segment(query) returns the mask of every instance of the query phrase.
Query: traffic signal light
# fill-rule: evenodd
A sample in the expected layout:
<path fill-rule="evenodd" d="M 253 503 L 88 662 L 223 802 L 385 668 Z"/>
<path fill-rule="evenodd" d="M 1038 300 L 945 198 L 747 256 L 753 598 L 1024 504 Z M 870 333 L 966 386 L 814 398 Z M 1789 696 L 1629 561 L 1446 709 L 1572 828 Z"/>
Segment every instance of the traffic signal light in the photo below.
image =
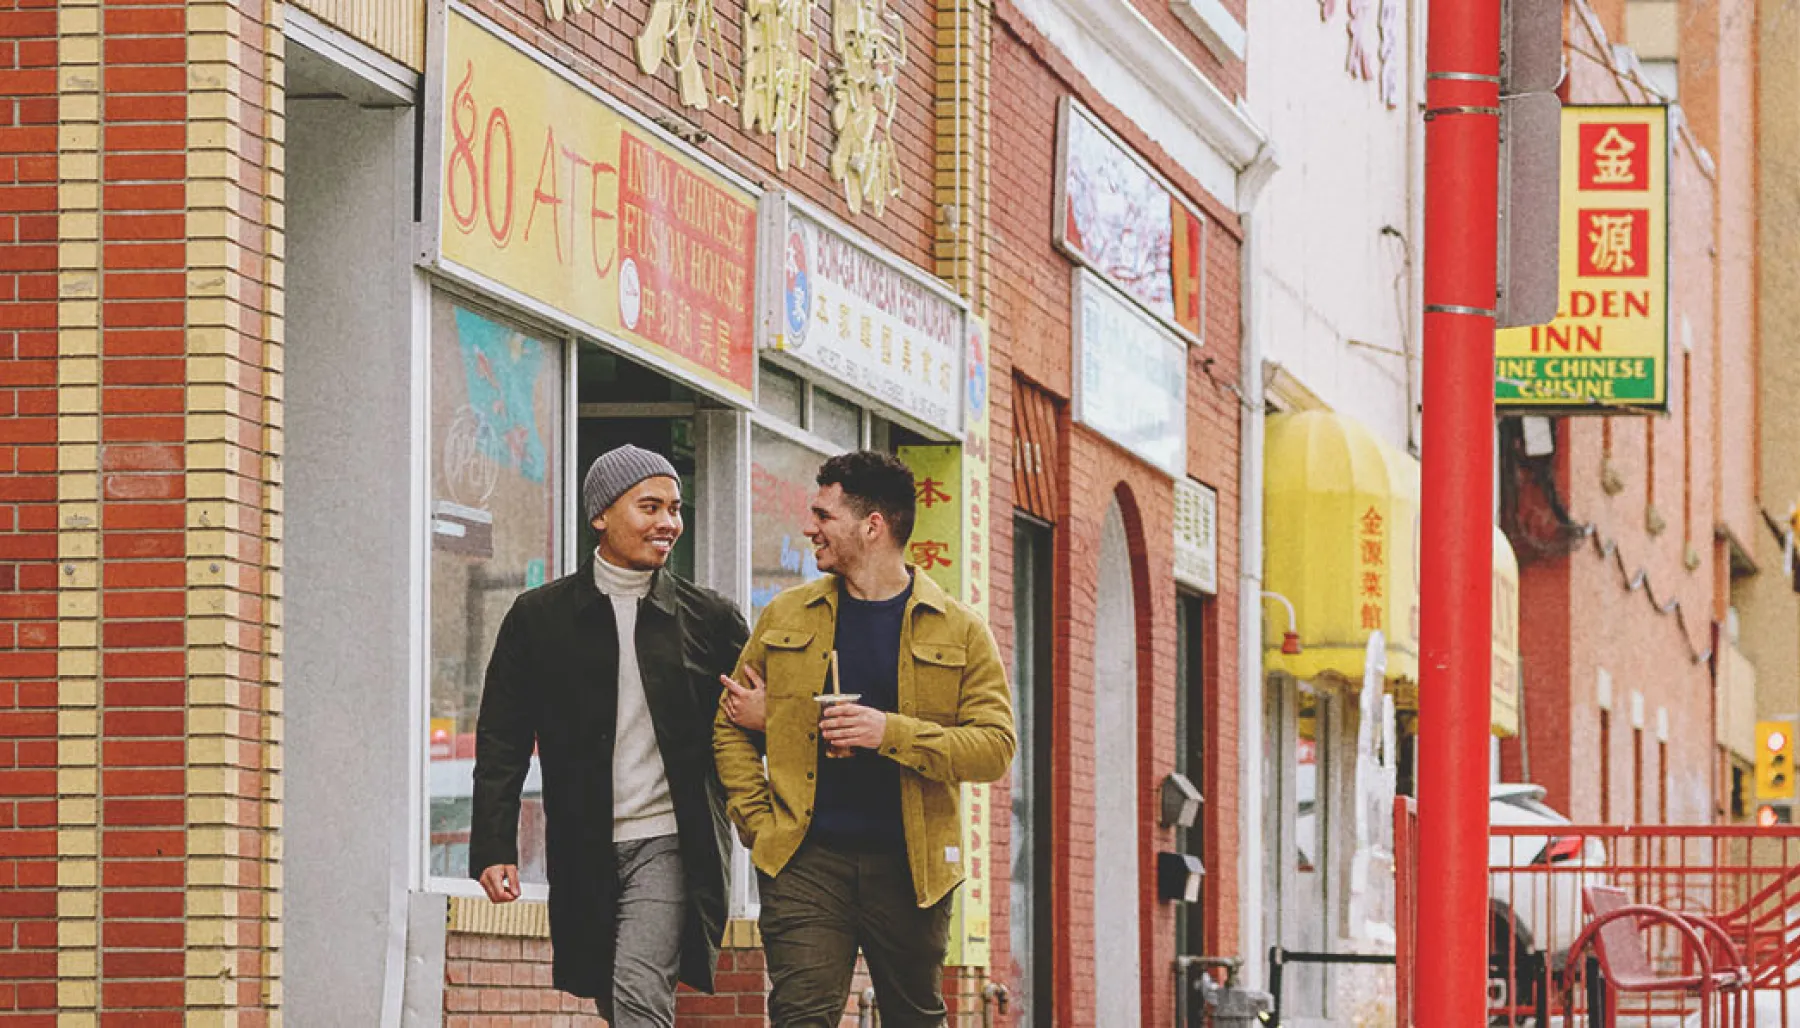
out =
<path fill-rule="evenodd" d="M 1783 721 L 1762 721 L 1757 723 L 1756 732 L 1755 774 L 1757 798 L 1761 800 L 1792 801 L 1795 797 L 1793 724 Z"/>
<path fill-rule="evenodd" d="M 1789 808 L 1765 804 L 1760 806 L 1757 811 L 1756 822 L 1759 827 L 1768 828 L 1791 823 L 1791 814 Z"/>

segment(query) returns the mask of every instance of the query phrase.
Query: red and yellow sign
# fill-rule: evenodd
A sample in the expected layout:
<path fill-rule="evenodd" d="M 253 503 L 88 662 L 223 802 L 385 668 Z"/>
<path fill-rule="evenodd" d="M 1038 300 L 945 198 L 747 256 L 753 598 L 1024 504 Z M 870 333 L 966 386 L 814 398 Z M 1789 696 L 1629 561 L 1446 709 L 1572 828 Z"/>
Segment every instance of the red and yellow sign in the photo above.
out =
<path fill-rule="evenodd" d="M 698 162 L 454 9 L 448 14 L 439 243 L 441 259 L 516 291 L 645 354 L 706 388 L 748 402 L 754 379 L 754 291 L 757 245 L 756 196 Z"/>
<path fill-rule="evenodd" d="M 1668 153 L 1666 108 L 1661 106 L 1566 106 L 1563 111 L 1560 255 L 1561 296 L 1557 318 L 1550 324 L 1498 331 L 1496 338 L 1496 402 L 1502 408 L 1606 409 L 1620 407 L 1659 409 L 1667 406 L 1668 299 L 1667 266 Z"/>

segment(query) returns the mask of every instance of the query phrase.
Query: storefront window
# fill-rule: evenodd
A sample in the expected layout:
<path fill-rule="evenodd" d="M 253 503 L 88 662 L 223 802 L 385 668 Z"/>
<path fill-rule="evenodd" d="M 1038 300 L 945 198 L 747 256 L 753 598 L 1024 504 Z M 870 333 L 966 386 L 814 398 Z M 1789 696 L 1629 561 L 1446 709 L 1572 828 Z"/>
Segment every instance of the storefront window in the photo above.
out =
<path fill-rule="evenodd" d="M 761 366 L 758 388 L 759 407 L 765 412 L 796 427 L 804 427 L 804 399 L 805 383 L 799 376 L 764 361 Z"/>
<path fill-rule="evenodd" d="M 828 455 L 793 441 L 758 424 L 752 428 L 751 511 L 751 623 L 780 591 L 820 577 L 812 547 L 803 534 L 819 466 Z"/>
<path fill-rule="evenodd" d="M 862 432 L 862 408 L 823 389 L 815 388 L 813 392 L 812 431 L 821 437 L 847 450 L 860 449 Z"/>
<path fill-rule="evenodd" d="M 429 874 L 457 879 L 467 875 L 475 733 L 487 662 L 502 619 L 518 593 L 545 583 L 559 568 L 559 497 L 563 458 L 563 344 L 539 338 L 440 296 L 434 297 L 431 322 L 430 699 L 428 796 L 430 811 Z M 526 783 L 519 838 L 521 880 L 544 883 L 544 823 L 536 758 Z"/>

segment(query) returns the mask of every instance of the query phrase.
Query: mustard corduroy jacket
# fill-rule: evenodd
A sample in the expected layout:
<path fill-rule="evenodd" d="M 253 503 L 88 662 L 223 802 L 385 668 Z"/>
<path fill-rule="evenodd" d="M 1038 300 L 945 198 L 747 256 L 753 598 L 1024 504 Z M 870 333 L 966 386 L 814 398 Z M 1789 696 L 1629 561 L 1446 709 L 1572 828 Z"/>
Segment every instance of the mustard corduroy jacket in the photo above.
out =
<path fill-rule="evenodd" d="M 993 782 L 1008 773 L 1016 744 L 1008 681 L 991 633 L 981 619 L 915 567 L 913 589 L 903 614 L 898 675 L 898 712 L 889 714 L 879 753 L 900 765 L 901 808 L 913 882 L 920 907 L 934 905 L 964 880 L 959 803 L 961 782 Z M 730 721 L 721 704 L 715 719 L 714 748 L 720 780 L 727 792 L 727 812 L 763 874 L 778 876 L 809 831 L 820 759 L 817 694 L 828 689 L 828 656 L 834 646 L 840 580 L 829 575 L 781 593 L 764 609 L 740 657 L 733 676 L 745 683 L 744 666 L 755 667 L 767 685 L 766 771 L 753 736 Z"/>

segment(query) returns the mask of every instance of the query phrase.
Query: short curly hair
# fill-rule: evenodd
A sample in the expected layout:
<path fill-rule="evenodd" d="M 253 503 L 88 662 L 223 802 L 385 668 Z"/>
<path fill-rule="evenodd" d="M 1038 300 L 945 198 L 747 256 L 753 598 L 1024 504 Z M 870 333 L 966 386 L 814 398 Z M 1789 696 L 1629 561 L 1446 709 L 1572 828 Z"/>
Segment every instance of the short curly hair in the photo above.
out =
<path fill-rule="evenodd" d="M 817 485 L 822 486 L 839 485 L 846 501 L 860 517 L 867 517 L 872 511 L 881 513 L 897 545 L 903 547 L 909 542 L 915 524 L 916 502 L 914 476 L 910 468 L 893 454 L 860 449 L 833 457 L 823 463 L 817 475 Z"/>

